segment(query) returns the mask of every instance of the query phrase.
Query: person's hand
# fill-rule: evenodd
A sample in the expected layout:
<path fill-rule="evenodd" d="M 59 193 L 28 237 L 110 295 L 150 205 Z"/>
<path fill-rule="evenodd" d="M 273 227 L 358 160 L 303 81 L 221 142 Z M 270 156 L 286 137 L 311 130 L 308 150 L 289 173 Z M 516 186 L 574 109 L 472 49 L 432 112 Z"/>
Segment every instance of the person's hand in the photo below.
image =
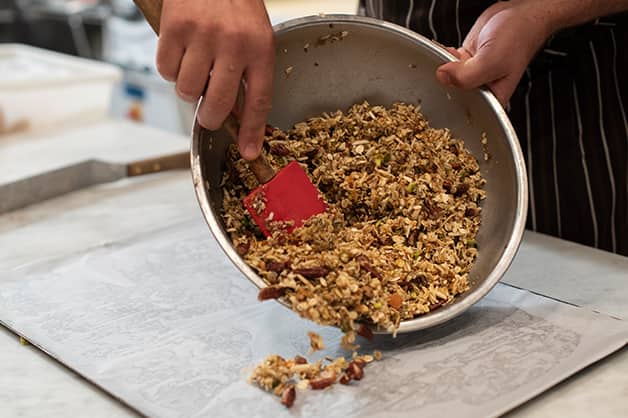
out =
<path fill-rule="evenodd" d="M 538 50 L 552 33 L 552 26 L 541 11 L 542 1 L 522 1 L 512 0 L 505 2 L 498 2 L 487 9 L 476 21 L 460 48 L 447 48 L 459 61 L 445 64 L 439 67 L 436 74 L 438 80 L 442 83 L 468 89 L 487 85 L 503 106 L 506 106 L 517 85 L 528 65 Z"/>
<path fill-rule="evenodd" d="M 262 0 L 164 0 L 163 5 L 157 56 L 157 67 L 160 74 L 167 80 L 176 82 L 176 90 L 179 96 L 186 101 L 195 102 L 203 95 L 198 114 L 198 122 L 209 130 L 218 129 L 236 103 L 237 96 L 242 78 L 245 85 L 244 103 L 241 112 L 238 146 L 241 155 L 248 160 L 256 158 L 261 150 L 266 119 L 271 107 L 274 58 L 274 38 L 272 29 Z"/>

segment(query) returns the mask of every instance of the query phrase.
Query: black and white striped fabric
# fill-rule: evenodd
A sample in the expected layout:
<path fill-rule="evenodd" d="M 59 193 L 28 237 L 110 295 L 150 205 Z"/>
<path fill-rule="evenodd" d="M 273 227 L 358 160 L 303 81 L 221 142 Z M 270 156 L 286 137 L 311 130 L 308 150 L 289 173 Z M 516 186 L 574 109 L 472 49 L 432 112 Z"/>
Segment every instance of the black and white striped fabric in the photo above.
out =
<path fill-rule="evenodd" d="M 509 114 L 525 155 L 529 177 L 530 203 L 527 225 L 529 229 L 628 256 L 628 13 L 600 19 L 585 25 L 560 32 L 550 39 L 530 65 L 511 99 Z M 479 15 L 495 1 L 489 0 L 362 0 L 367 15 L 397 23 L 448 46 L 459 46 Z"/>

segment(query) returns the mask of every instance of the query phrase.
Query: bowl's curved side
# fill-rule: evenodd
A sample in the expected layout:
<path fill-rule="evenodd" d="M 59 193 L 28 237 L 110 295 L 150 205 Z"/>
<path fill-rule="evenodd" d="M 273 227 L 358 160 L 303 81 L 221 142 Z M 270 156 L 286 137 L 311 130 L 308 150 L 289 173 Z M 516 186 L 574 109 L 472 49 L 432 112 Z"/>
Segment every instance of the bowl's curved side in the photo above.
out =
<path fill-rule="evenodd" d="M 509 267 L 519 247 L 524 232 L 528 201 L 528 193 L 525 163 L 516 134 L 505 112 L 494 96 L 487 89 L 468 92 L 444 88 L 435 81 L 433 75 L 437 65 L 455 59 L 445 48 L 409 30 L 390 23 L 359 16 L 331 15 L 300 18 L 276 26 L 277 52 L 274 99 L 275 107 L 270 117 L 271 124 L 284 128 L 321 112 L 348 107 L 357 101 L 366 99 L 375 104 L 388 104 L 397 100 L 409 102 L 421 98 L 424 112 L 434 127 L 450 127 L 452 132 L 463 139 L 479 161 L 484 151 L 479 135 L 486 131 L 493 140 L 490 145 L 493 158 L 489 161 L 480 161 L 482 173 L 488 181 L 487 199 L 478 241 L 481 249 L 472 273 L 472 288 L 453 303 L 433 312 L 401 323 L 398 332 L 402 333 L 432 327 L 454 318 L 476 303 L 494 287 Z M 224 167 L 224 150 L 229 141 L 224 131 L 208 132 L 195 122 L 191 149 L 192 175 L 199 204 L 211 232 L 227 256 L 244 275 L 258 287 L 264 287 L 265 283 L 237 254 L 220 220 L 221 195 L 220 184 Z M 319 40 L 328 34 L 338 34 L 348 32 L 347 38 L 332 45 Z M 352 62 L 368 66 L 368 70 L 350 67 Z M 283 70 L 289 66 L 294 67 L 289 76 Z M 397 51 L 389 50 L 398 44 L 405 44 Z M 385 62 L 387 66 L 372 68 L 379 62 Z M 365 45 L 366 40 L 374 45 Z"/>
<path fill-rule="evenodd" d="M 203 151 L 203 147 L 211 147 L 229 143 L 228 138 L 216 138 L 216 134 L 209 131 L 199 125 L 195 113 L 194 120 L 195 120 L 192 134 L 191 157 L 191 172 L 196 196 L 205 220 L 212 234 L 225 254 L 241 273 L 259 288 L 266 287 L 266 283 L 247 265 L 234 248 L 220 220 L 220 210 L 216 210 L 210 203 L 217 200 L 209 195 L 211 191 L 220 196 L 220 202 L 222 194 L 218 183 L 211 184 L 208 180 L 205 172 L 208 165 L 216 167 L 221 171 L 224 164 L 224 153 L 222 151 L 223 159 L 217 160 L 212 158 L 214 164 L 205 161 L 206 155 Z M 216 175 L 211 177 L 215 179 Z"/>

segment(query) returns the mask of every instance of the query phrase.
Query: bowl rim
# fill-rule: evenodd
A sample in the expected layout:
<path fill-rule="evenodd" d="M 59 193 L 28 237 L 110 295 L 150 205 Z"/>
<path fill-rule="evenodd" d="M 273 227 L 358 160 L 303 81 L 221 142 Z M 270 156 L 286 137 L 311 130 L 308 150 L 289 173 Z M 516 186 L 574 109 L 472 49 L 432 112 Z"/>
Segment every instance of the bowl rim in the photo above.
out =
<path fill-rule="evenodd" d="M 465 295 L 464 299 L 430 313 L 400 322 L 396 334 L 416 331 L 433 327 L 457 317 L 486 296 L 500 280 L 510 267 L 519 248 L 524 234 L 528 205 L 528 185 L 525 161 L 518 138 L 505 110 L 490 90 L 486 88 L 476 89 L 496 115 L 505 133 L 507 144 L 513 157 L 518 189 L 516 198 L 517 202 L 513 230 L 496 265 L 479 286 Z M 200 208 L 212 234 L 227 257 L 245 277 L 259 288 L 266 287 L 266 283 L 244 261 L 237 253 L 226 234 L 222 234 L 222 227 L 209 205 L 209 196 L 202 173 L 200 155 L 200 139 L 203 129 L 197 122 L 198 105 L 194 117 L 190 154 L 192 175 L 195 192 Z M 457 60 L 442 45 L 406 28 L 396 24 L 373 18 L 355 15 L 337 14 L 307 16 L 289 20 L 278 24 L 273 27 L 276 36 L 299 28 L 326 23 L 350 23 L 377 27 L 401 36 L 428 49 L 444 62 Z M 379 334 L 393 334 L 393 332 L 378 328 L 372 331 Z M 282 300 L 278 300 L 281 304 L 290 309 L 289 305 Z"/>

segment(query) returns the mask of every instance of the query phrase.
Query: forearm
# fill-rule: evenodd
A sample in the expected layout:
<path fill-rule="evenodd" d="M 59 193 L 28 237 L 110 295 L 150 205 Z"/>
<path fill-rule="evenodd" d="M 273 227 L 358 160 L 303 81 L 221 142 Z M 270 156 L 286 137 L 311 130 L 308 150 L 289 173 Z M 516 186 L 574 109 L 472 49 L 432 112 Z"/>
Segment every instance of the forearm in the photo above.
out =
<path fill-rule="evenodd" d="M 548 31 L 553 32 L 569 27 L 578 25 L 605 16 L 626 11 L 628 11 L 628 0 L 513 0 L 525 7 L 530 7 L 535 10 L 533 12 L 534 17 L 543 20 L 548 27 Z"/>

